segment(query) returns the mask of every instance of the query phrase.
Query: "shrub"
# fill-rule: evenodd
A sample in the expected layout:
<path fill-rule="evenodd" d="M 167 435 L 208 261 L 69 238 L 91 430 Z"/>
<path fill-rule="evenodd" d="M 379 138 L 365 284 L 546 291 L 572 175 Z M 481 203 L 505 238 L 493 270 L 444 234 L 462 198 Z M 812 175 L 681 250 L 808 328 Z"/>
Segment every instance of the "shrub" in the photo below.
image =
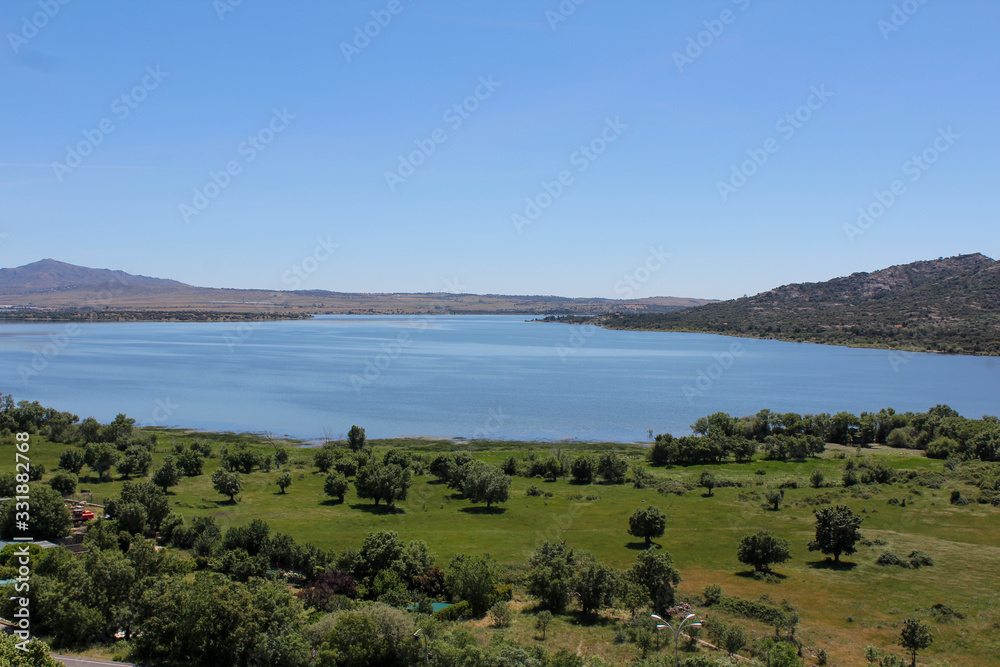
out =
<path fill-rule="evenodd" d="M 490 609 L 488 613 L 492 623 L 496 627 L 503 628 L 508 626 L 512 620 L 513 614 L 508 602 L 502 601 L 497 601 Z"/>
<path fill-rule="evenodd" d="M 527 487 L 526 492 L 526 496 L 542 496 L 542 490 L 536 485 L 532 484 Z"/>
<path fill-rule="evenodd" d="M 927 566 L 933 566 L 935 561 L 927 554 L 921 551 L 912 551 L 908 556 L 910 567 L 917 568 Z"/>
<path fill-rule="evenodd" d="M 821 470 L 817 468 L 811 473 L 810 478 L 810 483 L 812 488 L 822 488 L 825 478 Z"/>
<path fill-rule="evenodd" d="M 465 619 L 471 615 L 471 608 L 468 602 L 464 600 L 439 610 L 433 613 L 433 617 L 440 621 L 456 621 Z"/>
<path fill-rule="evenodd" d="M 883 551 L 876 560 L 876 564 L 883 566 L 894 566 L 909 567 L 909 563 L 901 559 L 893 551 Z"/>
<path fill-rule="evenodd" d="M 721 586 L 717 584 L 711 584 L 704 588 L 702 597 L 706 606 L 711 606 L 719 603 L 723 596 L 723 590 Z"/>

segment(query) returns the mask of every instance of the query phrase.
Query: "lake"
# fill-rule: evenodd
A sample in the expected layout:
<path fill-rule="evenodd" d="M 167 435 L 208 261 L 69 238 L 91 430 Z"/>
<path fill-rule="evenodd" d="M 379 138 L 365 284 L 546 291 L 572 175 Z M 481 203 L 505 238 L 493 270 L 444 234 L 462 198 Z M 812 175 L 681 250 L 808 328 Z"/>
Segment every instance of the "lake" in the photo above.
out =
<path fill-rule="evenodd" d="M 561 324 L 527 322 L 524 316 L 322 316 L 314 319 L 257 323 L 0 323 L 0 352 L 3 372 L 1 392 L 106 422 L 122 411 L 142 424 L 216 430 L 267 431 L 308 439 L 343 436 L 353 423 L 364 426 L 369 437 L 430 436 L 557 440 L 647 441 L 648 431 L 687 434 L 695 418 L 717 411 L 746 416 L 763 408 L 804 413 L 877 410 L 883 407 L 920 411 L 945 402 L 967 417 L 1000 413 L 1000 358 L 932 355 L 734 338 L 701 334 L 615 331 Z"/>

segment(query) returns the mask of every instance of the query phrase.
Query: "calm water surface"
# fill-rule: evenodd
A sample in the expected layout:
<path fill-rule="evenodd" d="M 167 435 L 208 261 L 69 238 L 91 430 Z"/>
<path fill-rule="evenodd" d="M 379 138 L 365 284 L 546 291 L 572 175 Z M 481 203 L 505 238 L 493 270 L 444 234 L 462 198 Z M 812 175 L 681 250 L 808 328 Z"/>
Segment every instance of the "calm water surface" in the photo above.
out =
<path fill-rule="evenodd" d="M 648 431 L 686 433 L 696 417 L 720 410 L 742 416 L 764 408 L 802 413 L 875 410 L 888 406 L 916 412 L 944 402 L 969 417 L 1000 413 L 1000 358 L 915 354 L 676 333 L 624 332 L 557 324 L 529 323 L 517 316 L 327 316 L 309 320 L 255 324 L 187 323 L 0 324 L 0 391 L 106 422 L 121 411 L 145 424 L 245 431 L 268 431 L 312 439 L 328 434 L 341 438 L 352 424 L 364 425 L 370 438 L 415 435 L 517 439 L 643 441 Z"/>

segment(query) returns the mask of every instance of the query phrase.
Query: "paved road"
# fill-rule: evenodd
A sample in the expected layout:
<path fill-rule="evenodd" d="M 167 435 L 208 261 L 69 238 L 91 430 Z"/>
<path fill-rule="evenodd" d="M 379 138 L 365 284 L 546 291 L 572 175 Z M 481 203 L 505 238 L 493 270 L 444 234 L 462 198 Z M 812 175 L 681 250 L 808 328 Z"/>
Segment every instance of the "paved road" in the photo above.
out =
<path fill-rule="evenodd" d="M 137 667 L 134 663 L 114 662 L 90 658 L 86 658 L 66 656 L 51 654 L 52 658 L 63 663 L 67 667 L 100 667 L 104 666 L 125 667 Z"/>

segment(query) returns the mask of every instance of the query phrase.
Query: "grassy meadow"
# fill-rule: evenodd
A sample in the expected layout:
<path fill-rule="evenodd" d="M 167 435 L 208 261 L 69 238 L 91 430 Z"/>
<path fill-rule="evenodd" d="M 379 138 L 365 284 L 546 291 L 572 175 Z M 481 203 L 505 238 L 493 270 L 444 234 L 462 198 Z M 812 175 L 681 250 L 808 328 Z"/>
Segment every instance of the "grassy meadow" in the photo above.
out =
<path fill-rule="evenodd" d="M 335 550 L 358 546 L 370 531 L 396 530 L 403 540 L 424 539 L 443 567 L 457 553 L 488 553 L 515 572 L 541 540 L 559 540 L 590 551 L 607 564 L 626 569 L 644 545 L 626 532 L 629 515 L 640 506 L 655 505 L 668 514 L 667 530 L 656 542 L 669 552 L 683 577 L 678 593 L 701 613 L 736 620 L 760 636 L 774 632 L 770 627 L 700 606 L 700 593 L 707 584 L 720 584 L 727 595 L 790 602 L 802 617 L 796 633 L 807 648 L 804 656 L 811 665 L 812 651 L 824 648 L 832 666 L 864 665 L 863 646 L 873 644 L 903 655 L 896 642 L 903 619 L 914 615 L 932 624 L 936 641 L 920 655 L 919 664 L 979 667 L 996 663 L 1000 642 L 1000 508 L 987 505 L 954 506 L 948 501 L 952 489 L 966 490 L 967 472 L 946 470 L 944 462 L 928 459 L 918 452 L 881 449 L 863 454 L 883 457 L 897 470 L 914 472 L 911 479 L 893 484 L 841 487 L 842 455 L 854 455 L 854 449 L 831 448 L 820 457 L 801 462 L 755 461 L 751 463 L 648 469 L 655 479 L 694 483 L 705 468 L 735 485 L 716 488 L 710 498 L 703 488 L 668 494 L 631 485 L 575 485 L 565 478 L 555 482 L 514 477 L 509 502 L 491 510 L 472 504 L 430 476 L 416 476 L 408 498 L 392 511 L 357 498 L 352 488 L 342 505 L 323 496 L 323 477 L 312 464 L 313 450 L 285 441 L 292 454 L 284 470 L 292 474 L 292 484 L 283 495 L 275 484 L 280 471 L 244 475 L 244 491 L 236 504 L 215 492 L 209 480 L 219 458 L 206 459 L 203 475 L 182 480 L 169 494 L 174 511 L 186 517 L 214 515 L 224 528 L 258 518 L 302 541 Z M 379 454 L 392 447 L 423 454 L 462 450 L 493 463 L 534 450 L 545 455 L 559 447 L 574 455 L 615 450 L 640 464 L 646 449 L 639 445 L 384 440 L 372 442 Z M 863 516 L 862 536 L 877 545 L 862 546 L 837 569 L 806 547 L 814 535 L 813 509 L 842 503 Z M 616 644 L 609 612 L 603 622 L 588 623 L 573 613 L 556 618 L 543 643 L 550 649 L 602 655 L 621 664 L 639 654 L 634 644 Z M 763 527 L 791 543 L 792 560 L 776 567 L 777 581 L 755 580 L 736 559 L 736 546 L 741 536 Z M 178 443 L 209 442 L 214 447 L 239 440 L 270 450 L 272 445 L 254 436 L 158 430 L 152 472 Z M 541 642 L 534 627 L 533 604 L 522 589 L 516 589 L 514 607 L 523 611 L 505 633 L 525 642 Z M 933 557 L 935 566 L 916 569 L 877 565 L 874 560 L 886 549 L 904 557 L 915 549 Z M 68 446 L 34 438 L 31 451 L 33 463 L 46 466 L 45 480 L 56 470 L 59 453 Z M 121 481 L 99 483 L 86 467 L 79 484 L 98 503 L 117 494 Z M 781 485 L 785 495 L 777 512 L 768 507 L 763 493 Z M 934 604 L 947 605 L 965 618 L 946 620 L 930 614 Z M 485 640 L 498 631 L 474 620 L 469 626 Z M 827 480 L 822 488 L 811 488 L 808 477 L 818 468 Z M 552 496 L 528 496 L 524 490 L 533 483 Z M 0 472 L 13 471 L 13 453 L 1 459 Z"/>

